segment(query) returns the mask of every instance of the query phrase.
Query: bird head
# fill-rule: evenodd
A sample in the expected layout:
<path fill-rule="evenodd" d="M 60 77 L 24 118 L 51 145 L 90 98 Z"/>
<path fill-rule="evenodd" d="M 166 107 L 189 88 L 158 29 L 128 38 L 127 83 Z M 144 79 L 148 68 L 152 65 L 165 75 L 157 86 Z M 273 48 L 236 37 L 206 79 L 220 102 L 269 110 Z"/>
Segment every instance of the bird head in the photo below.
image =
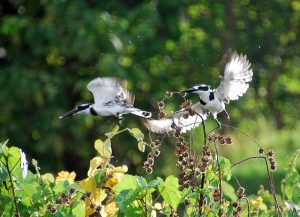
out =
<path fill-rule="evenodd" d="M 207 92 L 211 91 L 210 90 L 210 86 L 203 84 L 198 84 L 200 85 L 195 85 L 191 88 L 181 91 L 187 93 L 192 93 L 201 94 Z"/>
<path fill-rule="evenodd" d="M 72 110 L 67 112 L 61 116 L 59 118 L 61 119 L 72 115 L 84 113 L 82 114 L 88 114 L 90 113 L 89 109 L 92 104 L 93 103 L 84 103 L 86 104 L 82 104 L 77 106 Z"/>

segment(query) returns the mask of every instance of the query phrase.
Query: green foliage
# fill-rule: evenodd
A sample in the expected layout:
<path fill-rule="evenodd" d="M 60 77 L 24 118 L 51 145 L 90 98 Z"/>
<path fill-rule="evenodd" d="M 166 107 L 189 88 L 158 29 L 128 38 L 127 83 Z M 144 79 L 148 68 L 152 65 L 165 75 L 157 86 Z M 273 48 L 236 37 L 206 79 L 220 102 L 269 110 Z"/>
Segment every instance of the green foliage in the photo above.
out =
<path fill-rule="evenodd" d="M 92 98 L 85 87 L 89 80 L 98 76 L 113 76 L 128 80 L 128 87 L 136 96 L 136 106 L 152 112 L 153 102 L 162 98 L 165 90 L 180 90 L 196 83 L 209 83 L 215 88 L 218 84 L 217 79 L 223 68 L 224 62 L 222 56 L 231 48 L 247 54 L 254 70 L 254 80 L 250 83 L 250 88 L 239 103 L 233 102 L 228 107 L 233 125 L 243 129 L 253 129 L 253 135 L 271 126 L 275 126 L 273 139 L 283 144 L 284 138 L 278 137 L 278 128 L 289 131 L 296 125 L 299 118 L 299 52 L 299 2 L 292 0 L 271 2 L 259 1 L 238 1 L 233 4 L 229 2 L 207 1 L 103 1 L 29 1 L 20 0 L 16 1 L 1 1 L 0 42 L 0 81 L 1 89 L 0 98 L 1 108 L 0 131 L 3 138 L 11 138 L 12 144 L 21 144 L 30 156 L 40 156 L 40 166 L 47 171 L 58 171 L 64 168 L 75 169 L 82 178 L 87 165 L 79 162 L 87 162 L 93 150 L 93 146 L 84 146 L 87 142 L 92 143 L 99 134 L 107 131 L 116 123 L 117 119 L 103 118 L 77 117 L 61 121 L 57 117 L 80 102 L 91 101 Z M 130 147 L 131 141 L 127 135 L 114 142 L 121 145 L 115 151 L 116 156 L 125 156 L 119 161 L 128 161 L 133 172 L 141 171 L 141 156 L 138 150 Z M 296 150 L 297 144 L 290 148 L 277 144 L 278 152 L 286 152 L 289 156 Z M 160 160 L 161 170 L 156 172 L 163 176 L 173 168 Z M 142 127 L 136 118 L 129 118 L 124 121 L 131 128 Z M 268 121 L 268 127 L 255 124 L 262 118 Z M 167 109 L 175 112 L 176 99 Z M 139 148 L 142 152 L 146 145 L 140 141 Z M 298 136 L 294 135 L 291 139 L 296 140 Z M 245 179 L 252 179 L 246 175 L 243 175 Z M 53 160 L 58 164 L 49 164 Z M 166 153 L 162 159 L 168 158 Z M 246 144 L 244 139 L 240 144 Z M 258 173 L 262 176 L 262 169 Z"/>
<path fill-rule="evenodd" d="M 237 203 L 241 203 L 244 208 L 240 216 L 248 216 L 247 204 L 243 203 L 243 196 L 239 193 L 240 189 L 236 193 L 234 187 L 226 181 L 231 181 L 231 164 L 229 160 L 220 156 L 217 161 L 212 163 L 204 174 L 207 178 L 203 189 L 200 184 L 192 188 L 181 188 L 178 178 L 171 175 L 164 180 L 159 177 L 149 181 L 140 176 L 126 174 L 127 166 L 115 167 L 110 163 L 112 152 L 103 152 L 105 145 L 111 142 L 102 142 L 99 138 L 95 143 L 96 156 L 91 160 L 87 178 L 75 181 L 76 173 L 61 171 L 56 177 L 50 173 L 40 175 L 37 163 L 34 159 L 33 164 L 36 169 L 35 173 L 29 171 L 27 176 L 23 178 L 21 166 L 21 152 L 18 147 L 7 147 L 7 141 L 0 144 L 0 157 L 1 161 L 0 168 L 0 200 L 1 214 L 5 216 L 12 216 L 17 212 L 22 216 L 90 216 L 98 212 L 101 216 L 168 216 L 180 213 L 185 216 L 209 216 L 218 216 L 220 212 L 233 215 Z M 284 215 L 291 216 L 299 211 L 299 172 L 296 168 L 297 158 L 300 152 L 298 150 L 286 171 L 285 177 L 282 181 L 282 198 L 277 194 L 280 208 Z M 261 187 L 257 195 L 247 195 L 250 208 L 250 216 L 274 216 L 275 212 L 273 204 L 273 198 L 269 191 Z M 116 127 L 105 135 L 109 141 L 119 134 L 128 131 L 136 138 L 143 139 L 139 130 L 120 129 Z M 222 190 L 221 195 L 215 195 L 220 186 L 221 183 Z M 205 199 L 205 203 L 200 206 L 201 197 Z M 219 172 L 223 179 L 219 180 Z M 222 203 L 218 202 L 221 196 Z"/>

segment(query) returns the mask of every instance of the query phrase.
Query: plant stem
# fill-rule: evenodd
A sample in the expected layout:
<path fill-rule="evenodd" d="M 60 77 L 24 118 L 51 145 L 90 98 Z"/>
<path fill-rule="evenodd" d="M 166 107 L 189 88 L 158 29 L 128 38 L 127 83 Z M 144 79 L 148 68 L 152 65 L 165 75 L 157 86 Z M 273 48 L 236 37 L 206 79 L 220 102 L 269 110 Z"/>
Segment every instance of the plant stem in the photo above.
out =
<path fill-rule="evenodd" d="M 147 191 L 146 189 L 145 200 L 145 205 L 144 203 L 145 209 L 145 217 L 148 217 L 148 213 L 147 200 Z"/>
<path fill-rule="evenodd" d="M 204 201 L 204 197 L 203 193 L 200 193 L 199 204 L 199 212 L 200 216 L 202 212 L 202 208 Z M 201 117 L 202 121 L 203 133 L 204 139 L 204 143 L 205 145 L 207 141 L 206 138 L 206 129 L 205 125 L 204 120 L 201 115 L 197 114 Z M 205 173 L 202 173 L 200 188 L 202 189 L 204 188 L 205 178 Z"/>
<path fill-rule="evenodd" d="M 221 206 L 222 203 L 222 183 L 221 172 L 219 159 L 218 154 L 218 150 L 215 142 L 214 141 L 214 145 L 216 153 L 216 159 L 218 166 L 218 170 L 219 186 L 220 197 L 219 202 Z"/>
<path fill-rule="evenodd" d="M 249 157 L 232 165 L 231 168 L 239 164 L 252 159 L 256 159 L 261 158 L 259 159 L 264 159 L 267 171 L 269 182 L 271 190 L 272 196 L 273 196 L 274 204 L 276 212 L 276 216 L 282 216 L 280 212 L 276 197 L 275 188 L 272 175 L 271 175 L 268 164 L 267 159 L 265 156 L 255 156 L 253 157 Z"/>
<path fill-rule="evenodd" d="M 9 169 L 8 162 L 8 156 L 4 156 L 6 162 L 5 167 L 6 165 L 7 172 L 8 172 L 11 185 L 12 192 L 13 198 L 14 203 L 16 212 L 15 216 L 18 217 L 20 217 L 20 215 L 17 205 L 17 201 L 15 193 L 15 189 L 13 183 L 12 175 L 11 172 L 13 172 Z"/>

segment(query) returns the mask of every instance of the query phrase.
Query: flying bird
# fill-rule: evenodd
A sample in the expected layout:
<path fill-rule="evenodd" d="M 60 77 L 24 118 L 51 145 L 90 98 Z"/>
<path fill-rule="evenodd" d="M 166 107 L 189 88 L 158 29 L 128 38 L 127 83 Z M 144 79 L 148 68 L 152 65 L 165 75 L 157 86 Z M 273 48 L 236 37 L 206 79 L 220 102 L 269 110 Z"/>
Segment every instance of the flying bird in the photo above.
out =
<path fill-rule="evenodd" d="M 160 119 L 154 120 L 156 119 L 147 119 L 143 120 L 144 125 L 147 127 L 150 132 L 157 134 L 166 134 L 178 129 L 183 133 L 185 133 L 190 130 L 198 126 L 204 121 L 206 120 L 207 116 L 206 112 L 199 107 L 199 103 L 191 106 L 192 107 L 188 110 L 186 109 L 182 109 L 172 114 L 171 117 L 167 117 Z"/>
<path fill-rule="evenodd" d="M 76 106 L 74 109 L 66 113 L 59 117 L 61 119 L 73 115 L 80 114 L 84 114 L 97 116 L 116 116 L 121 120 L 123 119 L 122 115 L 130 113 L 144 118 L 149 118 L 152 116 L 151 112 L 143 111 L 133 106 L 134 102 L 134 97 L 126 88 L 125 83 L 115 78 L 105 77 L 101 78 L 97 78 L 93 80 L 88 83 L 87 88 L 92 94 L 94 98 L 94 103 L 87 103 Z"/>
<path fill-rule="evenodd" d="M 253 72 L 251 68 L 251 63 L 247 59 L 246 55 L 238 55 L 235 51 L 231 56 L 225 67 L 224 74 L 221 78 L 220 86 L 215 89 L 211 89 L 209 85 L 204 84 L 194 85 L 192 88 L 182 91 L 188 93 L 196 93 L 199 97 L 199 101 L 191 106 L 191 110 L 195 112 L 194 114 L 184 109 L 174 113 L 171 117 L 159 119 L 160 120 L 145 120 L 144 123 L 149 130 L 151 132 L 159 134 L 168 133 L 176 128 L 180 128 L 183 133 L 196 127 L 207 119 L 208 114 L 211 113 L 213 117 L 217 122 L 219 127 L 221 127 L 221 125 L 217 118 L 217 114 L 223 111 L 226 113 L 228 119 L 231 119 L 225 108 L 225 104 L 228 104 L 232 100 L 237 100 L 246 92 L 249 86 L 248 82 L 252 81 Z"/>
<path fill-rule="evenodd" d="M 220 86 L 215 89 L 211 89 L 210 86 L 205 84 L 195 85 L 192 88 L 182 91 L 188 93 L 196 93 L 199 97 L 199 108 L 201 108 L 201 111 L 205 111 L 211 113 L 213 117 L 217 122 L 220 127 L 221 125 L 217 118 L 217 114 L 223 111 L 226 113 L 228 119 L 230 119 L 229 115 L 225 108 L 225 104 L 227 104 L 232 100 L 237 100 L 244 94 L 245 94 L 249 86 L 249 82 L 251 81 L 253 76 L 253 72 L 251 68 L 251 63 L 247 60 L 247 56 L 234 52 L 231 56 L 225 67 L 224 74 L 221 78 Z"/>

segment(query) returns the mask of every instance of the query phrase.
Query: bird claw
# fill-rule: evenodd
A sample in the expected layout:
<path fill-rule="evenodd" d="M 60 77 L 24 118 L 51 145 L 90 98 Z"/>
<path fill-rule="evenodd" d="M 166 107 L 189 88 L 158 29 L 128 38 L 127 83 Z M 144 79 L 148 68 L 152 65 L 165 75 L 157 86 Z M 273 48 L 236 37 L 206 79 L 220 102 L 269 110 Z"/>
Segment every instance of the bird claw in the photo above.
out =
<path fill-rule="evenodd" d="M 118 114 L 117 116 L 119 119 L 119 124 L 122 125 L 124 120 L 124 117 L 122 115 Z"/>
<path fill-rule="evenodd" d="M 230 116 L 228 112 L 225 110 L 224 110 L 228 120 L 230 120 Z"/>

